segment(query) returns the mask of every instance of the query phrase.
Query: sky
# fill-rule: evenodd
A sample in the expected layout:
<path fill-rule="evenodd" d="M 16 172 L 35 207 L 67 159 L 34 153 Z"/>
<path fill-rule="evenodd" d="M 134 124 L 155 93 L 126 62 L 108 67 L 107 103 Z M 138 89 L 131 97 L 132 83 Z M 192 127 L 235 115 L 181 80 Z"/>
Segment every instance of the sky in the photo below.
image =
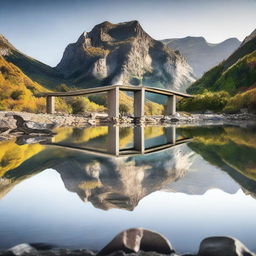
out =
<path fill-rule="evenodd" d="M 133 20 L 138 20 L 146 32 L 156 39 L 177 38 L 189 36 L 204 36 L 209 43 L 217 43 L 231 37 L 235 37 L 242 40 L 256 28 L 256 0 L 128 0 L 34 0 L 0 0 L 0 34 L 2 34 L 18 49 L 24 53 L 51 66 L 56 66 L 62 57 L 64 49 L 68 44 L 76 41 L 80 35 L 85 31 L 89 32 L 95 25 L 105 21 L 109 21 L 115 23 Z"/>

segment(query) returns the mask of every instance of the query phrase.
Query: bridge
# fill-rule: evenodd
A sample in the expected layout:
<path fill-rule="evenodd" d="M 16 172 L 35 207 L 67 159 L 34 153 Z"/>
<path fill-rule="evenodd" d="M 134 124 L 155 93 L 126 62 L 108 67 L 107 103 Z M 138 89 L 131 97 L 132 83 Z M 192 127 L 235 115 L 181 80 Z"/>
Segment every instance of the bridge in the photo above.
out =
<path fill-rule="evenodd" d="M 60 148 L 68 149 L 83 152 L 85 153 L 103 157 L 108 157 L 113 156 L 120 157 L 127 157 L 139 155 L 143 154 L 144 155 L 165 150 L 176 146 L 181 144 L 190 142 L 193 138 L 176 138 L 176 126 L 165 127 L 166 131 L 166 143 L 164 144 L 149 147 L 145 147 L 145 143 L 144 126 L 134 126 L 133 146 L 130 148 L 120 148 L 120 127 L 118 126 L 109 125 L 108 128 L 107 143 L 106 150 L 102 150 L 89 147 L 88 146 L 84 147 L 77 145 L 68 144 L 61 142 L 56 143 L 53 136 L 51 143 L 50 141 L 46 142 L 42 142 L 41 144 L 49 146 L 54 146 Z"/>
<path fill-rule="evenodd" d="M 61 97 L 82 96 L 99 93 L 107 93 L 108 113 L 109 118 L 115 118 L 119 117 L 119 91 L 129 91 L 134 93 L 134 117 L 139 118 L 144 116 L 144 112 L 145 92 L 155 93 L 155 94 L 167 96 L 168 98 L 166 106 L 165 115 L 174 115 L 176 112 L 176 96 L 188 98 L 193 96 L 189 94 L 178 92 L 171 90 L 163 89 L 159 88 L 142 86 L 120 85 L 111 85 L 109 86 L 105 86 L 85 89 L 65 92 L 51 92 L 41 93 L 41 96 L 46 97 L 46 112 L 52 115 L 55 111 L 55 97 Z"/>

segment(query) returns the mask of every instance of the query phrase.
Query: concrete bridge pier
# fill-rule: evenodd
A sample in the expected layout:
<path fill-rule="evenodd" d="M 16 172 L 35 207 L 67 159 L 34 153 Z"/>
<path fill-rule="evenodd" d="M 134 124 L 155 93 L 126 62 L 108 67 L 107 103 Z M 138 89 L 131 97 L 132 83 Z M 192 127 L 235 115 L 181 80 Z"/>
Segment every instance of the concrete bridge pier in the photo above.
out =
<path fill-rule="evenodd" d="M 109 125 L 108 128 L 108 140 L 107 145 L 108 153 L 113 154 L 116 156 L 120 155 L 119 154 L 120 149 L 119 144 L 119 126 L 115 126 Z"/>
<path fill-rule="evenodd" d="M 135 91 L 134 94 L 134 116 L 135 118 L 139 118 L 144 117 L 145 112 L 144 114 L 145 109 L 144 111 L 145 97 L 145 88 L 141 88 L 139 91 Z"/>
<path fill-rule="evenodd" d="M 172 127 L 166 127 L 166 133 L 167 143 L 175 144 L 176 142 L 176 127 L 174 126 L 170 126 Z"/>
<path fill-rule="evenodd" d="M 108 103 L 108 116 L 111 118 L 118 118 L 119 116 L 119 87 L 115 87 L 115 88 L 108 91 L 107 101 Z"/>
<path fill-rule="evenodd" d="M 145 150 L 145 145 L 144 130 L 144 126 L 135 126 L 134 129 L 134 149 L 139 151 L 139 152 L 143 154 Z"/>
<path fill-rule="evenodd" d="M 166 105 L 166 113 L 167 117 L 169 115 L 175 115 L 176 113 L 176 95 L 173 94 L 173 95 L 168 96 L 168 99 Z"/>
<path fill-rule="evenodd" d="M 54 114 L 55 112 L 55 97 L 53 96 L 47 96 L 46 99 L 46 110 L 47 114 Z"/>

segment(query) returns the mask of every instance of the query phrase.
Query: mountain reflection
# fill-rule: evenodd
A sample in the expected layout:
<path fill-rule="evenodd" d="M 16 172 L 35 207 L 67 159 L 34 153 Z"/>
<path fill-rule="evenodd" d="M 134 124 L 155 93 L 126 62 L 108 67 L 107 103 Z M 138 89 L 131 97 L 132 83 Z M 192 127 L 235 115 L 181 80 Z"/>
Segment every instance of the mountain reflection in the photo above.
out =
<path fill-rule="evenodd" d="M 142 198 L 155 191 L 161 190 L 191 194 L 202 194 L 212 188 L 218 188 L 228 193 L 234 193 L 241 187 L 247 193 L 254 195 L 256 191 L 256 160 L 255 127 L 242 128 L 238 127 L 154 127 L 130 127 L 122 128 L 110 126 L 112 127 L 93 127 L 82 129 L 61 128 L 52 140 L 42 144 L 32 144 L 18 145 L 13 141 L 0 142 L 0 161 L 1 166 L 0 173 L 0 198 L 5 195 L 20 182 L 50 167 L 59 173 L 67 190 L 75 193 L 85 202 L 89 201 L 96 207 L 104 210 L 115 208 L 133 210 Z"/>

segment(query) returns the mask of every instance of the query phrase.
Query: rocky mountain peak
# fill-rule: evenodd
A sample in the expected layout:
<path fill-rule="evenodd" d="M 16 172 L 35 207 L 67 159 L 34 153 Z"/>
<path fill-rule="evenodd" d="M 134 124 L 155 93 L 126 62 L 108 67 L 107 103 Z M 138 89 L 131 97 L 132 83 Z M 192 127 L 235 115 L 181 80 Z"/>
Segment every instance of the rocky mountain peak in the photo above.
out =
<path fill-rule="evenodd" d="M 116 38 L 120 40 L 122 37 L 127 37 L 139 35 L 139 33 L 145 33 L 140 24 L 137 20 L 133 20 L 135 21 L 124 22 L 116 24 L 111 23 L 107 21 L 106 21 L 95 26 L 90 33 L 100 32 L 107 33 L 114 37 L 114 38 L 120 36 L 121 38 Z"/>
<path fill-rule="evenodd" d="M 161 42 L 153 39 L 145 32 L 137 20 L 115 24 L 106 21 L 97 25 L 89 32 L 82 33 L 76 43 L 68 45 L 64 52 L 62 60 L 55 68 L 70 80 L 77 86 L 84 87 L 92 87 L 96 85 L 123 84 L 158 86 L 178 90 L 185 91 L 185 89 L 194 79 L 191 68 L 180 54 L 170 49 Z"/>
<path fill-rule="evenodd" d="M 116 42 L 126 42 L 126 40 L 132 41 L 134 39 L 139 37 L 150 38 L 150 37 L 142 28 L 138 21 L 134 20 L 136 21 L 125 22 L 116 24 L 109 23 L 111 22 L 106 21 L 97 25 L 88 33 L 84 32 L 78 39 L 78 43 L 85 43 L 88 47 L 88 41 L 90 41 L 90 45 L 98 47 L 103 45 L 104 44 L 110 44 Z"/>

